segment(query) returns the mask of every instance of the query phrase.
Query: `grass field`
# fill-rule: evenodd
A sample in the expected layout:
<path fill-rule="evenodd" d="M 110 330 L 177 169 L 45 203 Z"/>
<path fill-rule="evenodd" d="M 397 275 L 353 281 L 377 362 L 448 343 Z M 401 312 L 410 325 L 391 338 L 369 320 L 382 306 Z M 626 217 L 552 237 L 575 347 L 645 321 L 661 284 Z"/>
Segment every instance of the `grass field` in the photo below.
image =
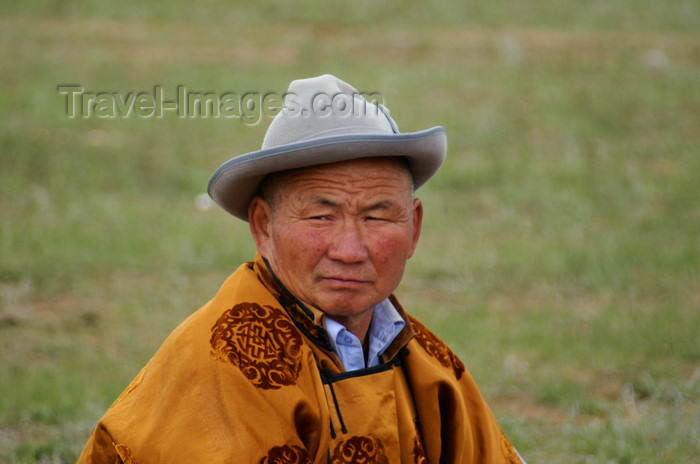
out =
<path fill-rule="evenodd" d="M 198 92 L 284 92 L 291 79 L 332 72 L 364 91 L 378 91 L 405 132 L 440 124 L 447 128 L 450 146 L 446 166 L 419 194 L 426 206 L 424 233 L 397 294 L 406 307 L 452 345 L 470 370 L 509 436 L 529 463 L 692 463 L 700 456 L 700 5 L 692 0 L 486 2 L 260 2 L 246 6 L 220 2 L 122 2 L 109 6 L 94 2 L 44 1 L 0 5 L 0 463 L 74 462 L 95 422 L 179 322 L 211 297 L 226 276 L 255 253 L 246 225 L 198 201 L 212 172 L 228 157 L 258 148 L 270 118 L 180 117 L 172 111 L 160 117 L 69 116 L 60 86 L 75 85 L 87 92 L 153 93 L 156 86 L 171 100 L 180 86 Z"/>

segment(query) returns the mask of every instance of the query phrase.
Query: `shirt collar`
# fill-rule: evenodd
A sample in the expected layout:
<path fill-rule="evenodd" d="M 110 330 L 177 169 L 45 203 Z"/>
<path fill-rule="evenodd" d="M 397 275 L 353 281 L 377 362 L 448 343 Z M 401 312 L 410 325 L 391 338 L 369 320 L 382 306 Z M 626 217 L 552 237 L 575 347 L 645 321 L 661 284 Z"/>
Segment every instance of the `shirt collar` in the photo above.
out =
<path fill-rule="evenodd" d="M 330 342 L 346 370 L 354 370 L 366 367 L 371 367 L 379 364 L 379 357 L 401 331 L 405 325 L 405 321 L 389 299 L 385 299 L 373 308 L 372 317 L 368 333 L 369 339 L 369 348 L 366 366 L 363 350 L 358 338 L 350 332 L 341 324 L 329 317 L 325 318 L 325 328 L 329 336 Z"/>

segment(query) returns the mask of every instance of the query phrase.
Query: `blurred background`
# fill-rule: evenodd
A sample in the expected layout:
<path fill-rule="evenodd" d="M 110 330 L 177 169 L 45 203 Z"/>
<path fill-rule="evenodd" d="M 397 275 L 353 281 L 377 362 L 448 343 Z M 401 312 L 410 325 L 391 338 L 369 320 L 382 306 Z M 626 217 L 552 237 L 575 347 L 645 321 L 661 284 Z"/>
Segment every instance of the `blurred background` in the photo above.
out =
<path fill-rule="evenodd" d="M 424 233 L 397 294 L 405 306 L 452 346 L 471 372 L 504 429 L 530 463 L 696 463 L 700 443 L 700 3 L 695 0 L 634 0 L 422 1 L 231 2 L 38 0 L 0 4 L 0 463 L 74 463 L 95 423 L 175 326 L 214 295 L 224 278 L 256 252 L 246 224 L 213 207 L 204 195 L 209 177 L 227 158 L 259 148 L 270 117 L 210 117 L 149 110 L 148 95 L 174 101 L 180 88 L 205 95 L 283 93 L 292 79 L 331 72 L 365 92 L 378 92 L 404 132 L 443 124 L 451 144 L 444 169 L 418 193 L 426 207 Z M 140 92 L 145 100 L 128 113 L 118 103 L 132 104 Z"/>

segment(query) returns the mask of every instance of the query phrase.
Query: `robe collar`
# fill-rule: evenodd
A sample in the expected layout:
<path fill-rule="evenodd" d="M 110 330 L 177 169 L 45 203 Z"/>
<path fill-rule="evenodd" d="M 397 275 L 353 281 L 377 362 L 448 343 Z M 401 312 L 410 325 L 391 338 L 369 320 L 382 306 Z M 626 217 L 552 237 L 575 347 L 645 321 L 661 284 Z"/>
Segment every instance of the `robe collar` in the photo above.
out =
<path fill-rule="evenodd" d="M 253 267 L 258 278 L 281 304 L 299 330 L 307 336 L 313 343 L 329 352 L 334 352 L 329 336 L 325 329 L 325 314 L 322 310 L 303 302 L 289 291 L 272 271 L 267 260 L 257 251 Z M 394 359 L 415 335 L 414 330 L 407 315 L 392 293 L 389 299 L 405 322 L 405 326 L 379 358 L 383 362 L 388 362 Z"/>

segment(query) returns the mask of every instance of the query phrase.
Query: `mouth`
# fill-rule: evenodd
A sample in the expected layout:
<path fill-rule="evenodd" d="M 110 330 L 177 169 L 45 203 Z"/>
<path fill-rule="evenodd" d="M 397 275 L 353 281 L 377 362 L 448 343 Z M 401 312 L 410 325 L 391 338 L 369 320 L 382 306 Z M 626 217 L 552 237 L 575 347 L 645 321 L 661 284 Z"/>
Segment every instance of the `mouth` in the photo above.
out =
<path fill-rule="evenodd" d="M 355 287 L 369 284 L 369 281 L 347 276 L 332 276 L 328 277 L 323 277 L 322 280 L 329 284 L 334 286 L 349 287 Z"/>

